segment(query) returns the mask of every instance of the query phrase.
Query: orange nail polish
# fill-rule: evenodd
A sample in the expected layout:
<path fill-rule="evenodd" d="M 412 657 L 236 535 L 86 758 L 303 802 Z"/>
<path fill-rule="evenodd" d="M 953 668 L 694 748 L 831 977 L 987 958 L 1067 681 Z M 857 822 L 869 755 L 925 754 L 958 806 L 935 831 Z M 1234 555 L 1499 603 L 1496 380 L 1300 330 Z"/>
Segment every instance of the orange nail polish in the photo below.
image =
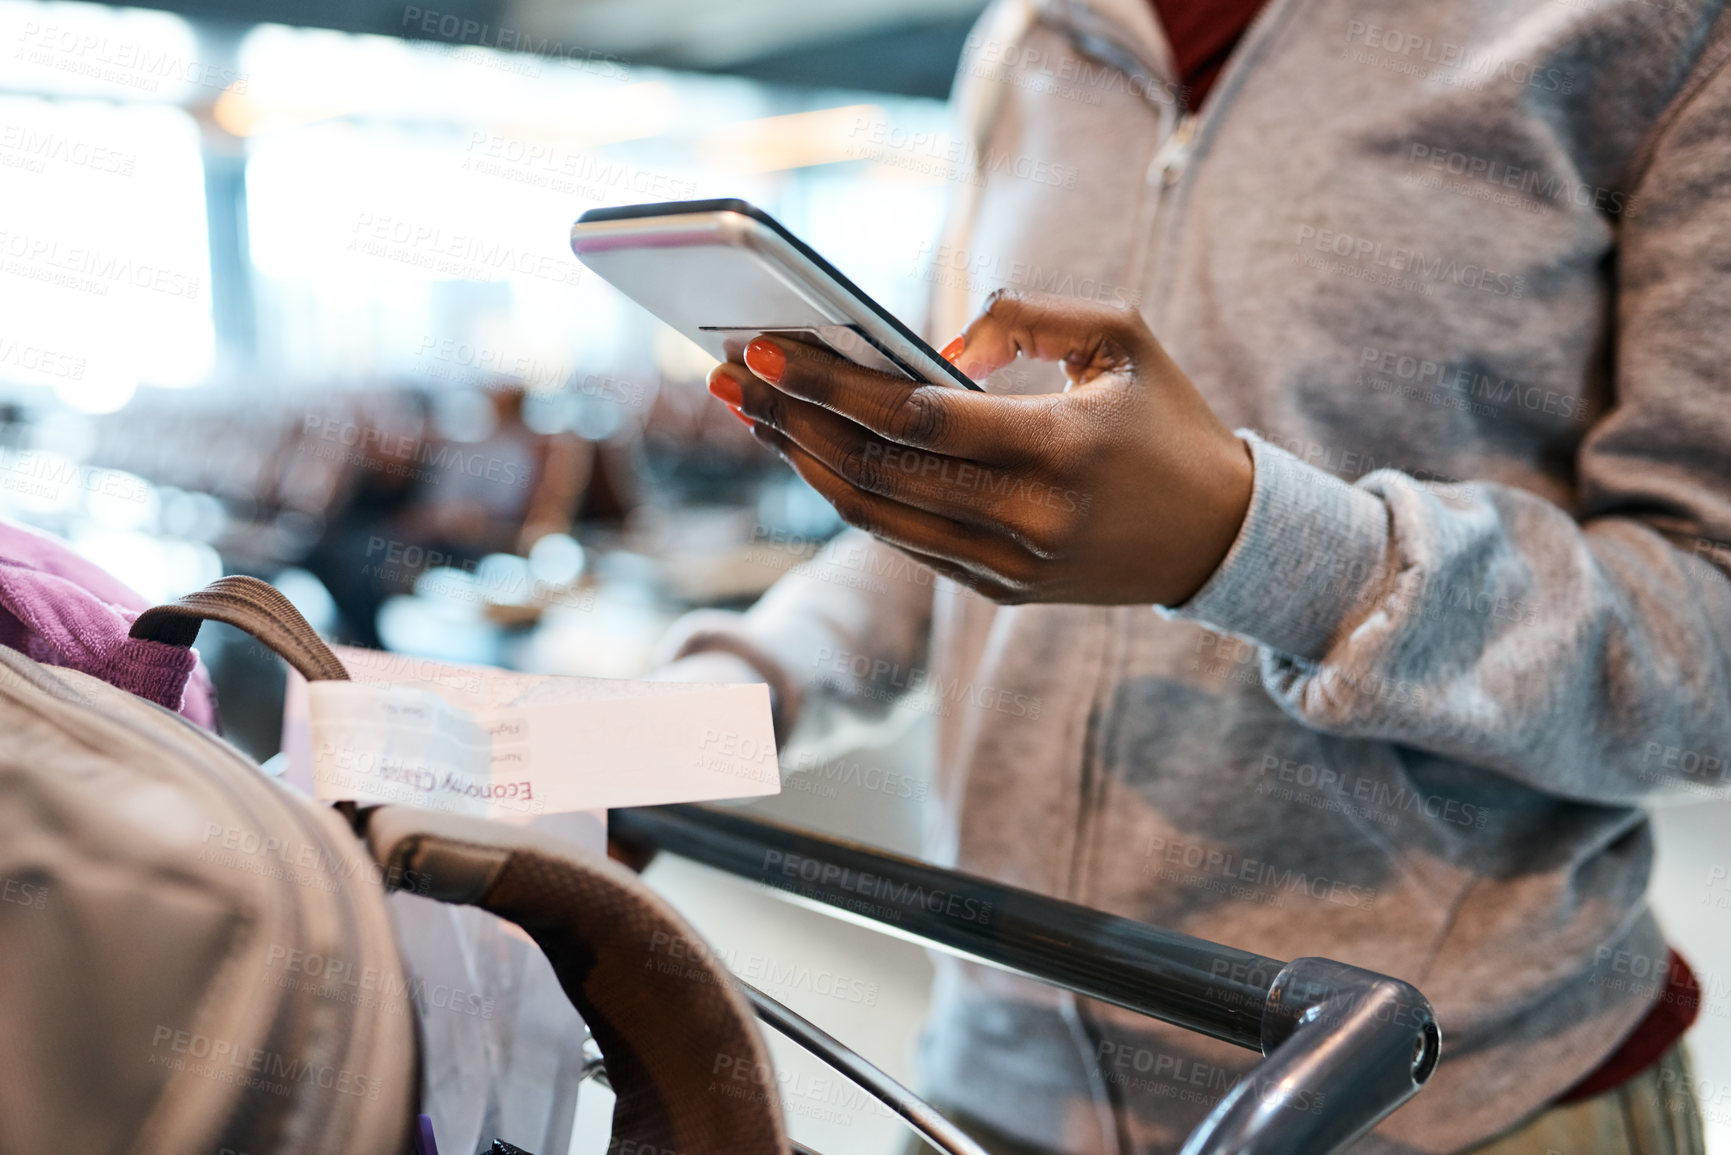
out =
<path fill-rule="evenodd" d="M 749 428 L 755 428 L 755 421 L 747 415 L 738 407 L 730 404 L 728 408 L 739 420 Z"/>
<path fill-rule="evenodd" d="M 963 336 L 957 336 L 940 351 L 942 357 L 954 364 L 956 359 L 963 349 L 965 344 Z"/>
<path fill-rule="evenodd" d="M 739 382 L 730 374 L 723 372 L 712 375 L 708 382 L 708 390 L 716 397 L 736 410 L 743 404 L 743 391 Z"/>
<path fill-rule="evenodd" d="M 786 369 L 786 358 L 784 353 L 777 345 L 758 337 L 748 344 L 744 352 L 744 359 L 748 367 L 765 380 L 772 384 L 778 383 Z"/>

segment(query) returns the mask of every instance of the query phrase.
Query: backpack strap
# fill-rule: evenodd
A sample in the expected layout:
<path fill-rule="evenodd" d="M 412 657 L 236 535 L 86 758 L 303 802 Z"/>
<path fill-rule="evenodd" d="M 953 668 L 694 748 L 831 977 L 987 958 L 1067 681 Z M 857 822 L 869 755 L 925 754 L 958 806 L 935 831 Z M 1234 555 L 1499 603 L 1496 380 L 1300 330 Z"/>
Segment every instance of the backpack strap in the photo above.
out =
<path fill-rule="evenodd" d="M 540 945 L 599 1046 L 616 1099 L 611 1149 L 677 1152 L 681 1155 L 789 1155 L 772 1060 L 746 1001 L 714 951 L 673 909 L 626 868 L 536 830 L 468 817 L 387 806 L 359 812 L 356 821 L 389 885 L 404 886 L 444 902 L 477 906 L 518 925 Z"/>
<path fill-rule="evenodd" d="M 185 647 L 192 646 L 204 621 L 215 620 L 242 629 L 280 656 L 310 681 L 349 679 L 345 667 L 288 599 L 268 583 L 246 575 L 233 575 L 218 579 L 202 590 L 143 611 L 130 627 L 129 636 Z"/>

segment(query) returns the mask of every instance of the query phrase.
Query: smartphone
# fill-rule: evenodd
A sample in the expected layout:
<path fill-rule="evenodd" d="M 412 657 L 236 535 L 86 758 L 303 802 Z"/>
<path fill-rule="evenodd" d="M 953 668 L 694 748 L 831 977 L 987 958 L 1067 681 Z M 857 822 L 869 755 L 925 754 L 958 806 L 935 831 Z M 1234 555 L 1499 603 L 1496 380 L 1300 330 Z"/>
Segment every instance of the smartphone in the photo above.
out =
<path fill-rule="evenodd" d="M 571 249 L 584 265 L 720 360 L 738 357 L 745 343 L 760 333 L 785 336 L 819 346 L 864 367 L 913 380 L 980 391 L 980 387 L 768 214 L 741 199 L 711 199 L 596 208 L 583 213 L 572 227 Z"/>

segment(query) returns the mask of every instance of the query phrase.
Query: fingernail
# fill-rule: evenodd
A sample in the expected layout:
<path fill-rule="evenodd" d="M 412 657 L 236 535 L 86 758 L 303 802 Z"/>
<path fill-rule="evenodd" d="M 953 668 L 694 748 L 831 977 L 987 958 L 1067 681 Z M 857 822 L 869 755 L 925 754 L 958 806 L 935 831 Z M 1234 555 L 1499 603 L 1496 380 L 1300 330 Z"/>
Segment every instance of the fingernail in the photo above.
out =
<path fill-rule="evenodd" d="M 752 418 L 745 414 L 741 408 L 729 403 L 728 408 L 739 420 L 749 428 L 755 429 L 756 422 Z"/>
<path fill-rule="evenodd" d="M 963 336 L 957 336 L 940 351 L 941 356 L 953 364 L 963 349 L 965 344 Z"/>
<path fill-rule="evenodd" d="M 784 352 L 777 345 L 758 337 L 748 344 L 744 352 L 744 359 L 748 367 L 765 380 L 772 384 L 778 383 L 785 371 L 786 361 Z"/>
<path fill-rule="evenodd" d="M 708 382 L 708 390 L 716 397 L 736 410 L 743 404 L 743 393 L 742 386 L 730 373 L 718 372 L 711 376 Z"/>

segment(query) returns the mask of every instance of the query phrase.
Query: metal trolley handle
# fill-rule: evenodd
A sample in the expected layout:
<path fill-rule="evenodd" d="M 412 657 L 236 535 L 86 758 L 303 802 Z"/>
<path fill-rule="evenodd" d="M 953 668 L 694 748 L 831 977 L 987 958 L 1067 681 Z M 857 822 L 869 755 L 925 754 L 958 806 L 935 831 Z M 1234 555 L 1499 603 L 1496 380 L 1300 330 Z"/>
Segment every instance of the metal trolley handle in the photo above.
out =
<path fill-rule="evenodd" d="M 1180 1155 L 1323 1155 L 1343 1149 L 1418 1092 L 1434 1072 L 1440 1052 L 1440 1034 L 1427 999 L 1404 981 L 1323 958 L 1276 960 L 862 846 L 730 812 L 696 806 L 611 811 L 610 834 L 624 842 L 677 854 L 881 930 L 1112 1004 L 1261 1053 L 1267 1057 L 1230 1090 L 1186 1142 Z M 1298 1102 L 1322 1109 L 1291 1109 Z"/>

